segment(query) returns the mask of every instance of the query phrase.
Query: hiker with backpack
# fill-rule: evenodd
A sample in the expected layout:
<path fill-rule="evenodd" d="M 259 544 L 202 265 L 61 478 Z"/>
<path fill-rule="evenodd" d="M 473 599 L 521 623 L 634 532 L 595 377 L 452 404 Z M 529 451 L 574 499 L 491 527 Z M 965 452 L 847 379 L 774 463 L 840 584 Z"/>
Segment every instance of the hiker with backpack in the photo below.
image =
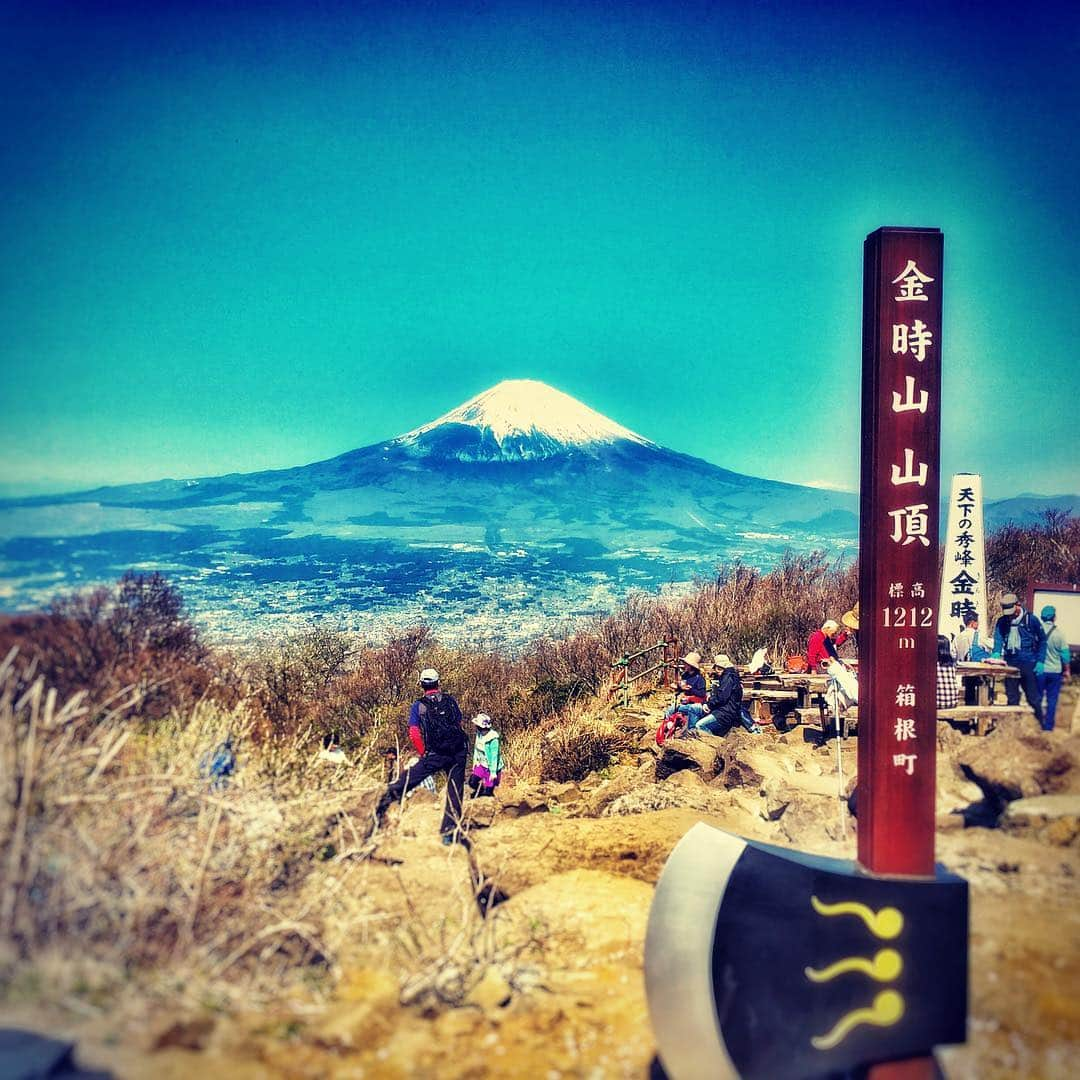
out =
<path fill-rule="evenodd" d="M 491 717 L 484 713 L 478 713 L 471 722 L 477 729 L 473 755 L 473 763 L 469 781 L 470 789 L 474 797 L 494 796 L 494 790 L 501 778 L 502 765 L 499 733 L 492 725 Z"/>
<path fill-rule="evenodd" d="M 234 746 L 233 737 L 230 733 L 217 747 L 204 753 L 198 761 L 198 776 L 208 782 L 209 790 L 213 793 L 219 793 L 227 788 L 237 769 L 237 760 Z"/>
<path fill-rule="evenodd" d="M 1038 677 L 1038 688 L 1041 702 L 1045 696 L 1046 707 L 1042 724 L 1044 730 L 1049 731 L 1054 729 L 1057 703 L 1063 681 L 1068 681 L 1070 677 L 1071 654 L 1067 638 L 1061 628 L 1056 625 L 1056 608 L 1052 605 L 1045 605 L 1041 611 L 1041 618 L 1044 630 L 1047 636 L 1044 670 Z"/>
<path fill-rule="evenodd" d="M 462 713 L 455 699 L 441 689 L 439 672 L 428 667 L 422 671 L 419 680 L 423 694 L 411 706 L 408 722 L 410 739 L 420 756 L 417 763 L 404 770 L 396 780 L 389 784 L 376 806 L 376 821 L 380 824 L 388 808 L 428 778 L 441 771 L 447 774 L 446 802 L 440 830 L 443 844 L 459 843 L 469 846 L 461 830 L 461 806 L 468 752 L 468 741 L 462 726 Z"/>
<path fill-rule="evenodd" d="M 995 623 L 992 660 L 1004 659 L 1004 663 L 1019 669 L 1019 677 L 1005 677 L 1006 700 L 1009 705 L 1019 705 L 1021 686 L 1026 699 L 1033 709 L 1038 722 L 1042 727 L 1043 717 L 1037 677 L 1043 674 L 1047 648 L 1046 634 L 1041 621 L 1033 614 L 1025 610 L 1014 593 L 1006 593 L 1001 598 L 1002 614 Z"/>

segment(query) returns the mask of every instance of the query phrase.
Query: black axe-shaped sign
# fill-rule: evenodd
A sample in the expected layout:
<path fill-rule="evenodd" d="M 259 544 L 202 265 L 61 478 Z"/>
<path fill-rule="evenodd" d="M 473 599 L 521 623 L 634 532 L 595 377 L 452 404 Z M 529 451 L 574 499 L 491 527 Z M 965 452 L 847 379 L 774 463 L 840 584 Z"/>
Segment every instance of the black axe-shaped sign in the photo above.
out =
<path fill-rule="evenodd" d="M 646 991 L 660 1058 L 672 1079 L 740 1077 L 744 1080 L 806 1080 L 878 1062 L 927 1055 L 934 1046 L 965 1041 L 967 1007 L 968 883 L 940 869 L 934 879 L 876 877 L 843 860 L 819 857 L 746 840 L 699 823 L 679 842 L 664 867 L 650 913 L 645 950 Z"/>

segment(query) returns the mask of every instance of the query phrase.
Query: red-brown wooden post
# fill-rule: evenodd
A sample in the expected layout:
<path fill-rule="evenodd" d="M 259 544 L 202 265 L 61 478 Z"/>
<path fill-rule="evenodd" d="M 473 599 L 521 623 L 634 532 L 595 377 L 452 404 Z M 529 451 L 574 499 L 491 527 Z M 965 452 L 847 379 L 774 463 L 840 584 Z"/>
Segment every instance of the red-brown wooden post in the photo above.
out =
<path fill-rule="evenodd" d="M 942 273 L 943 237 L 939 229 L 882 228 L 867 236 L 864 249 L 864 293 L 860 555 L 860 713 L 858 815 L 858 861 L 868 873 L 932 877 L 935 868 L 936 670 L 939 580 L 938 569 Z M 925 1058 L 874 1066 L 873 1080 L 913 1080 L 934 1075 L 933 1060 Z"/>

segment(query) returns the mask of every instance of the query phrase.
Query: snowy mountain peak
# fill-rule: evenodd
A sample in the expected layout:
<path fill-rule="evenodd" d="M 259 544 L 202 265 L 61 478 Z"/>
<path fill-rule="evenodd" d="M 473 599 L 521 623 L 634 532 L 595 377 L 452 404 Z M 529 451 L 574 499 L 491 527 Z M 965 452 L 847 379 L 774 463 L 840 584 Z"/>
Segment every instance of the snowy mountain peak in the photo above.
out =
<path fill-rule="evenodd" d="M 453 455 L 459 458 L 502 459 L 544 458 L 564 449 L 587 449 L 598 444 L 610 444 L 623 440 L 652 448 L 655 444 L 588 407 L 569 395 L 537 380 L 520 379 L 501 382 L 433 421 L 395 439 L 394 444 L 420 448 L 430 436 L 438 435 L 441 430 L 475 429 L 483 444 L 466 450 L 463 446 Z"/>

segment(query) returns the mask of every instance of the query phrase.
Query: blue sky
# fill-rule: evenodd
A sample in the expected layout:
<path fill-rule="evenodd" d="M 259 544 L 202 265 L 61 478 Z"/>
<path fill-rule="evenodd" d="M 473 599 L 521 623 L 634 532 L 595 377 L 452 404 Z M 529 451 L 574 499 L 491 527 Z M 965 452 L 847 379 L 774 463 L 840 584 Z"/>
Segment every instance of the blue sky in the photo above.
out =
<path fill-rule="evenodd" d="M 622 3 L 250 4 L 0 3 L 0 237 L 0 491 L 67 490 L 107 482 L 256 470 L 315 461 L 411 429 L 504 378 L 542 378 L 649 438 L 744 473 L 855 488 L 858 477 L 861 263 L 863 237 L 880 225 L 938 226 L 945 232 L 943 471 L 981 471 L 988 497 L 1079 491 L 1080 153 L 1075 135 L 1080 96 L 1080 17 L 1058 5 L 786 5 Z"/>

